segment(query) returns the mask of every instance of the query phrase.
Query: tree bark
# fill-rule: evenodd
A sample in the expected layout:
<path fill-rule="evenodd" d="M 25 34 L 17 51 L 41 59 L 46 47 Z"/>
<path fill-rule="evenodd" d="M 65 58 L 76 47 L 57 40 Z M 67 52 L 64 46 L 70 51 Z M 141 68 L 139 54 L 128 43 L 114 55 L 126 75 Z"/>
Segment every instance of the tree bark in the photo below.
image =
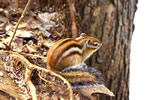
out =
<path fill-rule="evenodd" d="M 130 51 L 131 41 L 134 28 L 134 26 L 133 22 L 136 9 L 137 0 L 89 0 L 86 2 L 87 0 L 76 0 L 76 7 L 78 23 L 79 31 L 82 32 L 88 33 L 89 36 L 93 36 L 96 37 L 101 40 L 103 45 L 100 50 L 93 55 L 87 62 L 87 63 L 93 67 L 95 67 L 100 71 L 101 71 L 103 76 L 104 76 L 106 86 L 112 91 L 114 92 L 115 96 L 114 98 L 109 99 L 109 97 L 107 97 L 101 96 L 101 100 L 129 100 L 129 81 Z"/>

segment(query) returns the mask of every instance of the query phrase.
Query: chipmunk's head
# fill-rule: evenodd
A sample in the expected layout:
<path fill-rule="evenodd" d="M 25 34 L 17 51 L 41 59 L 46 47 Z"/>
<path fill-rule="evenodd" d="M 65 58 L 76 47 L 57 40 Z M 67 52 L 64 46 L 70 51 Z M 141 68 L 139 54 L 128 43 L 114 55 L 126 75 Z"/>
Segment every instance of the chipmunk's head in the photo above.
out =
<path fill-rule="evenodd" d="M 88 58 L 97 50 L 102 46 L 102 43 L 97 39 L 93 37 L 88 36 L 84 33 L 81 33 L 80 37 L 79 37 L 75 39 L 83 45 L 83 55 L 85 58 L 85 60 Z"/>

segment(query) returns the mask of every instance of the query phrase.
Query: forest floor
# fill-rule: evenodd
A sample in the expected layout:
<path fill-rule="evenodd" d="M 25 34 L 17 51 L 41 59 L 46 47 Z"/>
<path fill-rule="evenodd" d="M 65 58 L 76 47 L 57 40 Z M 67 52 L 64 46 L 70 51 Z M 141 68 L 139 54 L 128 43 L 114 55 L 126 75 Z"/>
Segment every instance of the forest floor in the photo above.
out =
<path fill-rule="evenodd" d="M 15 38 L 13 40 L 10 48 L 8 48 L 8 47 L 16 26 L 21 15 L 23 11 L 23 8 L 17 8 L 14 2 L 13 1 L 5 0 L 1 0 L 0 3 L 0 59 L 1 57 L 0 64 L 0 98 L 5 100 L 7 99 L 11 99 L 13 100 L 17 98 L 20 99 L 29 99 L 31 98 L 30 93 L 28 86 L 26 86 L 25 81 L 25 74 L 26 70 L 27 70 L 25 66 L 23 67 L 21 66 L 23 62 L 19 59 L 24 59 L 22 58 L 15 58 L 11 57 L 7 60 L 7 56 L 13 54 L 13 52 L 16 52 L 27 57 L 30 61 L 32 63 L 41 67 L 45 68 L 46 66 L 46 58 L 47 52 L 49 48 L 53 43 L 59 39 L 64 38 L 65 34 L 65 26 L 64 26 L 62 21 L 63 15 L 57 12 L 56 12 L 54 8 L 49 8 L 42 10 L 36 10 L 31 8 L 27 11 L 16 32 Z M 41 71 L 33 70 L 31 74 L 31 79 L 37 91 L 37 95 L 40 100 L 58 100 L 58 98 L 67 100 L 69 92 L 63 82 L 56 78 L 51 76 L 52 77 L 47 77 L 48 73 Z M 10 49 L 11 47 L 11 51 L 5 51 L 9 49 Z M 6 61 L 8 62 L 3 62 Z"/>

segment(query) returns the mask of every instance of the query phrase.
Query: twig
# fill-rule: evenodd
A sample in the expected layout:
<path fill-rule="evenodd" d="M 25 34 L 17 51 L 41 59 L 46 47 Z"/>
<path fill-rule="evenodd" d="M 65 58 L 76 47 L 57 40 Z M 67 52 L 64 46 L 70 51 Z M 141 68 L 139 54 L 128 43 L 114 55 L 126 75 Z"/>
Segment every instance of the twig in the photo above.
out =
<path fill-rule="evenodd" d="M 45 82 L 50 84 L 54 84 L 57 85 L 57 84 L 53 82 L 53 83 L 43 78 L 40 74 L 40 71 L 38 74 L 39 78 Z"/>
<path fill-rule="evenodd" d="M 49 69 L 49 73 L 54 76 L 59 78 L 65 82 L 63 83 L 66 83 L 70 91 L 70 100 L 73 100 L 74 96 L 73 98 L 73 92 L 72 88 L 70 84 L 65 78 L 58 74 L 50 70 Z"/>
<path fill-rule="evenodd" d="M 29 88 L 31 93 L 32 97 L 33 100 L 37 100 L 37 96 L 36 89 L 32 82 L 30 78 L 31 76 L 32 70 L 26 67 L 25 76 L 25 82 Z"/>
<path fill-rule="evenodd" d="M 22 61 L 20 62 L 23 62 L 26 66 L 26 68 L 30 69 L 34 69 L 41 70 L 47 72 L 48 72 L 52 75 L 62 80 L 63 80 L 64 84 L 65 82 L 68 87 L 70 91 L 70 100 L 73 100 L 74 96 L 73 98 L 73 92 L 72 88 L 70 84 L 65 78 L 58 74 L 52 71 L 38 66 L 31 63 L 23 56 L 19 54 L 15 53 L 10 56 L 18 58 Z M 31 87 L 32 88 L 28 87 L 32 90 L 29 91 L 33 92 L 30 94 L 32 94 L 32 98 L 35 98 L 33 97 L 37 95 L 34 93 L 36 93 L 33 86 L 32 85 L 32 81 L 31 83 L 30 77 L 25 77 L 28 79 L 26 79 L 28 83 Z M 30 75 L 29 70 L 27 70 L 27 71 Z M 37 98 L 33 99 L 36 100 L 36 99 Z"/>
<path fill-rule="evenodd" d="M 33 67 L 34 69 L 33 65 L 34 64 L 32 64 L 23 56 L 17 53 L 12 53 L 14 54 L 11 54 L 10 58 L 11 56 L 11 60 L 14 59 L 18 59 L 23 63 L 25 68 L 26 68 L 25 75 L 25 82 L 29 88 L 30 90 L 30 94 L 31 92 L 32 98 L 33 100 L 37 100 L 37 96 L 36 89 L 31 80 L 31 75 Z"/>
<path fill-rule="evenodd" d="M 38 58 L 43 59 L 44 62 L 46 62 L 46 57 L 35 54 L 33 54 L 21 53 L 22 54 L 26 56 L 31 56 L 33 58 Z"/>
<path fill-rule="evenodd" d="M 76 12 L 74 4 L 75 2 L 75 0 L 67 0 L 69 6 L 69 10 L 72 22 L 72 38 L 76 38 L 78 36 L 76 23 L 75 12 Z"/>
<path fill-rule="evenodd" d="M 12 42 L 15 36 L 15 35 L 20 23 L 24 16 L 26 11 L 29 6 L 31 2 L 31 0 L 28 0 L 28 1 L 24 9 L 20 18 L 19 19 L 16 27 L 12 37 L 9 43 L 8 47 L 10 48 Z"/>
<path fill-rule="evenodd" d="M 73 92 L 72 88 L 70 84 L 65 78 L 58 74 L 50 70 L 39 67 L 35 65 L 34 64 L 34 68 L 39 69 L 37 70 L 42 70 L 46 72 L 48 72 L 52 75 L 56 77 L 61 79 L 62 80 L 63 80 L 64 84 L 65 82 L 68 87 L 70 91 L 70 100 L 73 100 L 74 96 L 73 98 Z M 48 66 L 47 68 L 49 68 Z"/>

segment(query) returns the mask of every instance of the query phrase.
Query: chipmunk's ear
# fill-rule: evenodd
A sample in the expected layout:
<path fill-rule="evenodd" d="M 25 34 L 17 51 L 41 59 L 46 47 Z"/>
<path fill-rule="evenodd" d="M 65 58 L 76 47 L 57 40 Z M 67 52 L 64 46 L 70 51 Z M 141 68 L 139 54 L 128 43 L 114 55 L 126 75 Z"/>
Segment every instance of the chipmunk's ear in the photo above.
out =
<path fill-rule="evenodd" d="M 80 36 L 81 37 L 87 36 L 86 33 L 81 33 Z"/>

